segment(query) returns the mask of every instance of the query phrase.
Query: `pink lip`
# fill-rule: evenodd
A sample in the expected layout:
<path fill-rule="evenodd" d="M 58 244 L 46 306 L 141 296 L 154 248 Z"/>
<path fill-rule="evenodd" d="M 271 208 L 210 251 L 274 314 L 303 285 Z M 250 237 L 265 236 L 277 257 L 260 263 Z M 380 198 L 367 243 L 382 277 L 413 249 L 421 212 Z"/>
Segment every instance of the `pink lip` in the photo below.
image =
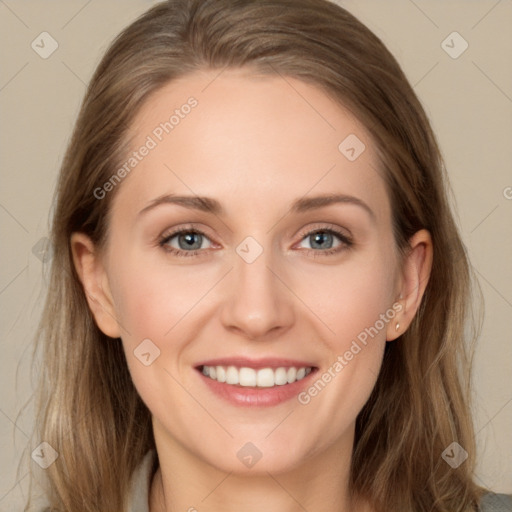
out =
<path fill-rule="evenodd" d="M 293 367 L 299 368 L 306 367 L 314 367 L 314 365 L 309 362 L 295 360 L 282 358 L 269 358 L 253 359 L 242 357 L 235 357 L 231 358 L 221 358 L 204 361 L 196 365 L 196 368 L 204 366 L 234 366 L 238 368 L 245 367 L 256 369 L 266 368 Z"/>
<path fill-rule="evenodd" d="M 206 361 L 196 369 L 199 377 L 214 394 L 233 405 L 239 406 L 266 407 L 278 405 L 295 397 L 310 384 L 312 376 L 316 374 L 317 368 L 307 363 L 281 359 L 265 359 L 256 361 L 240 358 L 242 359 L 221 359 Z M 304 367 L 313 367 L 312 371 L 302 379 L 291 384 L 275 386 L 271 388 L 245 387 L 238 385 L 230 385 L 225 383 L 221 383 L 204 375 L 201 370 L 203 365 L 210 366 L 230 366 L 259 368 L 268 367 L 276 368 L 294 366 L 299 368 Z"/>

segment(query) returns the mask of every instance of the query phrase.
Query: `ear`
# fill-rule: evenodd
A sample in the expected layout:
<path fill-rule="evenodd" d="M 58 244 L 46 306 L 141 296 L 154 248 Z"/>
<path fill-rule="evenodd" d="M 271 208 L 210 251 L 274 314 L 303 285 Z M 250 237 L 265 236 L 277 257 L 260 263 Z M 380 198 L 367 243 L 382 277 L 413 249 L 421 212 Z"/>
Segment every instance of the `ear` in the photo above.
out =
<path fill-rule="evenodd" d="M 117 338 L 121 336 L 120 326 L 116 318 L 115 311 L 114 302 L 111 294 L 106 271 L 101 257 L 94 244 L 88 236 L 82 233 L 73 233 L 71 237 L 71 249 L 73 257 L 73 261 L 84 290 L 88 304 L 98 326 L 103 333 L 112 338 Z"/>
<path fill-rule="evenodd" d="M 400 297 L 399 303 L 401 308 L 393 307 L 398 312 L 395 316 L 393 322 L 389 322 L 387 328 L 387 341 L 391 341 L 395 339 L 405 332 L 411 323 L 419 307 L 430 276 L 433 257 L 433 245 L 429 231 L 422 229 L 414 234 L 409 241 L 409 251 L 405 258 L 401 272 L 401 276 L 399 289 Z M 399 328 L 395 329 L 397 324 L 399 324 Z"/>

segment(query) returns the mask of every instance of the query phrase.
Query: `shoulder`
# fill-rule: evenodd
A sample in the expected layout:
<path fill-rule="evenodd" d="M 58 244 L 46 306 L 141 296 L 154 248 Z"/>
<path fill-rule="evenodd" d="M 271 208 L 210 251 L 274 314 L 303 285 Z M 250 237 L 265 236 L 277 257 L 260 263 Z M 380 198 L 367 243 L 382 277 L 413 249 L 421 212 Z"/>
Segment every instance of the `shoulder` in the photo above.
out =
<path fill-rule="evenodd" d="M 151 482 L 157 462 L 156 452 L 152 449 L 144 457 L 133 473 L 130 484 L 130 488 L 125 512 L 149 512 L 149 493 Z M 32 512 L 52 512 L 53 508 L 51 508 L 46 498 L 42 495 L 32 496 L 30 507 L 23 509 Z"/>
<path fill-rule="evenodd" d="M 480 503 L 479 512 L 512 512 L 512 495 L 508 494 L 502 494 L 486 493 L 482 498 Z"/>
<path fill-rule="evenodd" d="M 149 493 L 154 467 L 156 460 L 156 454 L 154 450 L 147 453 L 133 474 L 130 486 L 130 492 L 128 498 L 128 507 L 125 512 L 149 512 Z"/>

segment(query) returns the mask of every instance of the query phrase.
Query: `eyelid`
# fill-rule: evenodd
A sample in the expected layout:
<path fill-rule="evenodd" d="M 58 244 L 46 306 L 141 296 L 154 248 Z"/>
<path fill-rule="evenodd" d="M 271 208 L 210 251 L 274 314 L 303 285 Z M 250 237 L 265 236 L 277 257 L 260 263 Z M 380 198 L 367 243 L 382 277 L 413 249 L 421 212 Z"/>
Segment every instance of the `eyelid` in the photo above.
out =
<path fill-rule="evenodd" d="M 293 247 L 301 243 L 309 236 L 315 233 L 324 231 L 333 234 L 338 238 L 340 243 L 338 247 L 323 250 L 319 250 L 304 248 L 302 250 L 315 256 L 328 256 L 351 248 L 354 244 L 353 238 L 351 234 L 344 233 L 342 228 L 330 223 L 323 223 L 317 223 L 304 228 L 299 231 L 298 235 L 300 239 Z M 169 253 L 173 253 L 179 257 L 184 256 L 194 256 L 204 254 L 208 254 L 209 251 L 202 249 L 194 249 L 189 251 L 172 247 L 165 247 L 169 240 L 183 233 L 193 233 L 201 235 L 210 241 L 213 246 L 218 245 L 210 235 L 204 229 L 196 227 L 194 224 L 186 224 L 163 232 L 157 239 L 158 246 Z"/>
<path fill-rule="evenodd" d="M 300 230 L 298 234 L 300 240 L 294 246 L 302 243 L 305 238 L 315 233 L 324 231 L 332 234 L 339 239 L 340 250 L 352 248 L 355 244 L 352 234 L 348 229 L 326 222 L 322 223 L 316 223 Z M 323 254 L 328 256 L 329 251 L 333 252 L 337 250 L 334 248 L 322 250 L 317 250 L 305 248 L 306 251 L 311 251 L 319 255 Z"/>
<path fill-rule="evenodd" d="M 216 243 L 213 239 L 213 237 L 208 234 L 206 229 L 201 228 L 197 227 L 193 224 L 186 224 L 178 227 L 165 230 L 162 234 L 157 237 L 157 243 L 162 246 L 169 240 L 180 234 L 185 233 L 195 233 L 200 235 L 209 240 L 213 244 L 211 245 L 216 245 Z M 195 251 L 204 252 L 204 248 L 199 250 L 193 250 Z M 186 252 L 194 252 L 192 251 L 183 251 Z M 174 250 L 180 251 L 178 248 Z"/>
<path fill-rule="evenodd" d="M 311 224 L 304 228 L 299 231 L 298 236 L 303 237 L 317 231 L 332 231 L 349 240 L 352 240 L 352 235 L 349 230 L 328 222 L 320 222 Z"/>
<path fill-rule="evenodd" d="M 162 234 L 158 237 L 160 238 L 185 231 L 188 232 L 190 231 L 200 233 L 210 238 L 215 238 L 211 229 L 203 224 L 199 222 L 186 222 L 184 223 L 180 223 L 172 227 L 170 227 L 162 231 Z"/>

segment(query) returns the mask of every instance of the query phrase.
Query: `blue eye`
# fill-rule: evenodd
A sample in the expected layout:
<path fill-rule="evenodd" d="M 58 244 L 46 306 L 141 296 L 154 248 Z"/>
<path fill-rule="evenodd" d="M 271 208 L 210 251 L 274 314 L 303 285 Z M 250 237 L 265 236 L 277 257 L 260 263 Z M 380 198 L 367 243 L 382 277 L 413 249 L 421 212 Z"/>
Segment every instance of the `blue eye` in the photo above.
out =
<path fill-rule="evenodd" d="M 309 240 L 312 248 L 324 249 L 328 249 L 332 248 L 332 247 L 335 242 L 335 237 L 333 233 L 328 231 L 317 231 L 312 234 L 307 235 L 304 240 Z M 325 245 L 329 245 L 329 247 L 325 247 Z"/>
<path fill-rule="evenodd" d="M 197 230 L 183 229 L 166 235 L 159 241 L 159 245 L 169 252 L 181 256 L 193 256 L 198 254 L 199 250 L 203 248 L 203 240 L 209 240 L 205 234 Z M 175 239 L 179 247 L 175 247 L 172 243 L 173 239 Z"/>
<path fill-rule="evenodd" d="M 179 257 L 188 257 L 201 255 L 207 247 L 202 246 L 205 241 L 211 242 L 207 235 L 200 230 L 188 228 L 184 228 L 163 236 L 158 242 L 159 246 L 169 253 Z M 327 256 L 336 254 L 353 246 L 353 242 L 349 237 L 338 231 L 332 228 L 322 228 L 311 231 L 302 234 L 301 244 L 305 241 L 309 241 L 310 247 L 306 247 L 306 252 L 314 257 L 321 256 Z"/>
<path fill-rule="evenodd" d="M 309 241 L 310 247 L 307 252 L 315 257 L 318 256 L 327 256 L 335 254 L 345 249 L 350 248 L 353 244 L 352 240 L 337 230 L 331 229 L 318 229 L 307 233 L 306 233 L 301 242 Z M 338 239 L 338 242 L 335 246 L 336 239 Z"/>

